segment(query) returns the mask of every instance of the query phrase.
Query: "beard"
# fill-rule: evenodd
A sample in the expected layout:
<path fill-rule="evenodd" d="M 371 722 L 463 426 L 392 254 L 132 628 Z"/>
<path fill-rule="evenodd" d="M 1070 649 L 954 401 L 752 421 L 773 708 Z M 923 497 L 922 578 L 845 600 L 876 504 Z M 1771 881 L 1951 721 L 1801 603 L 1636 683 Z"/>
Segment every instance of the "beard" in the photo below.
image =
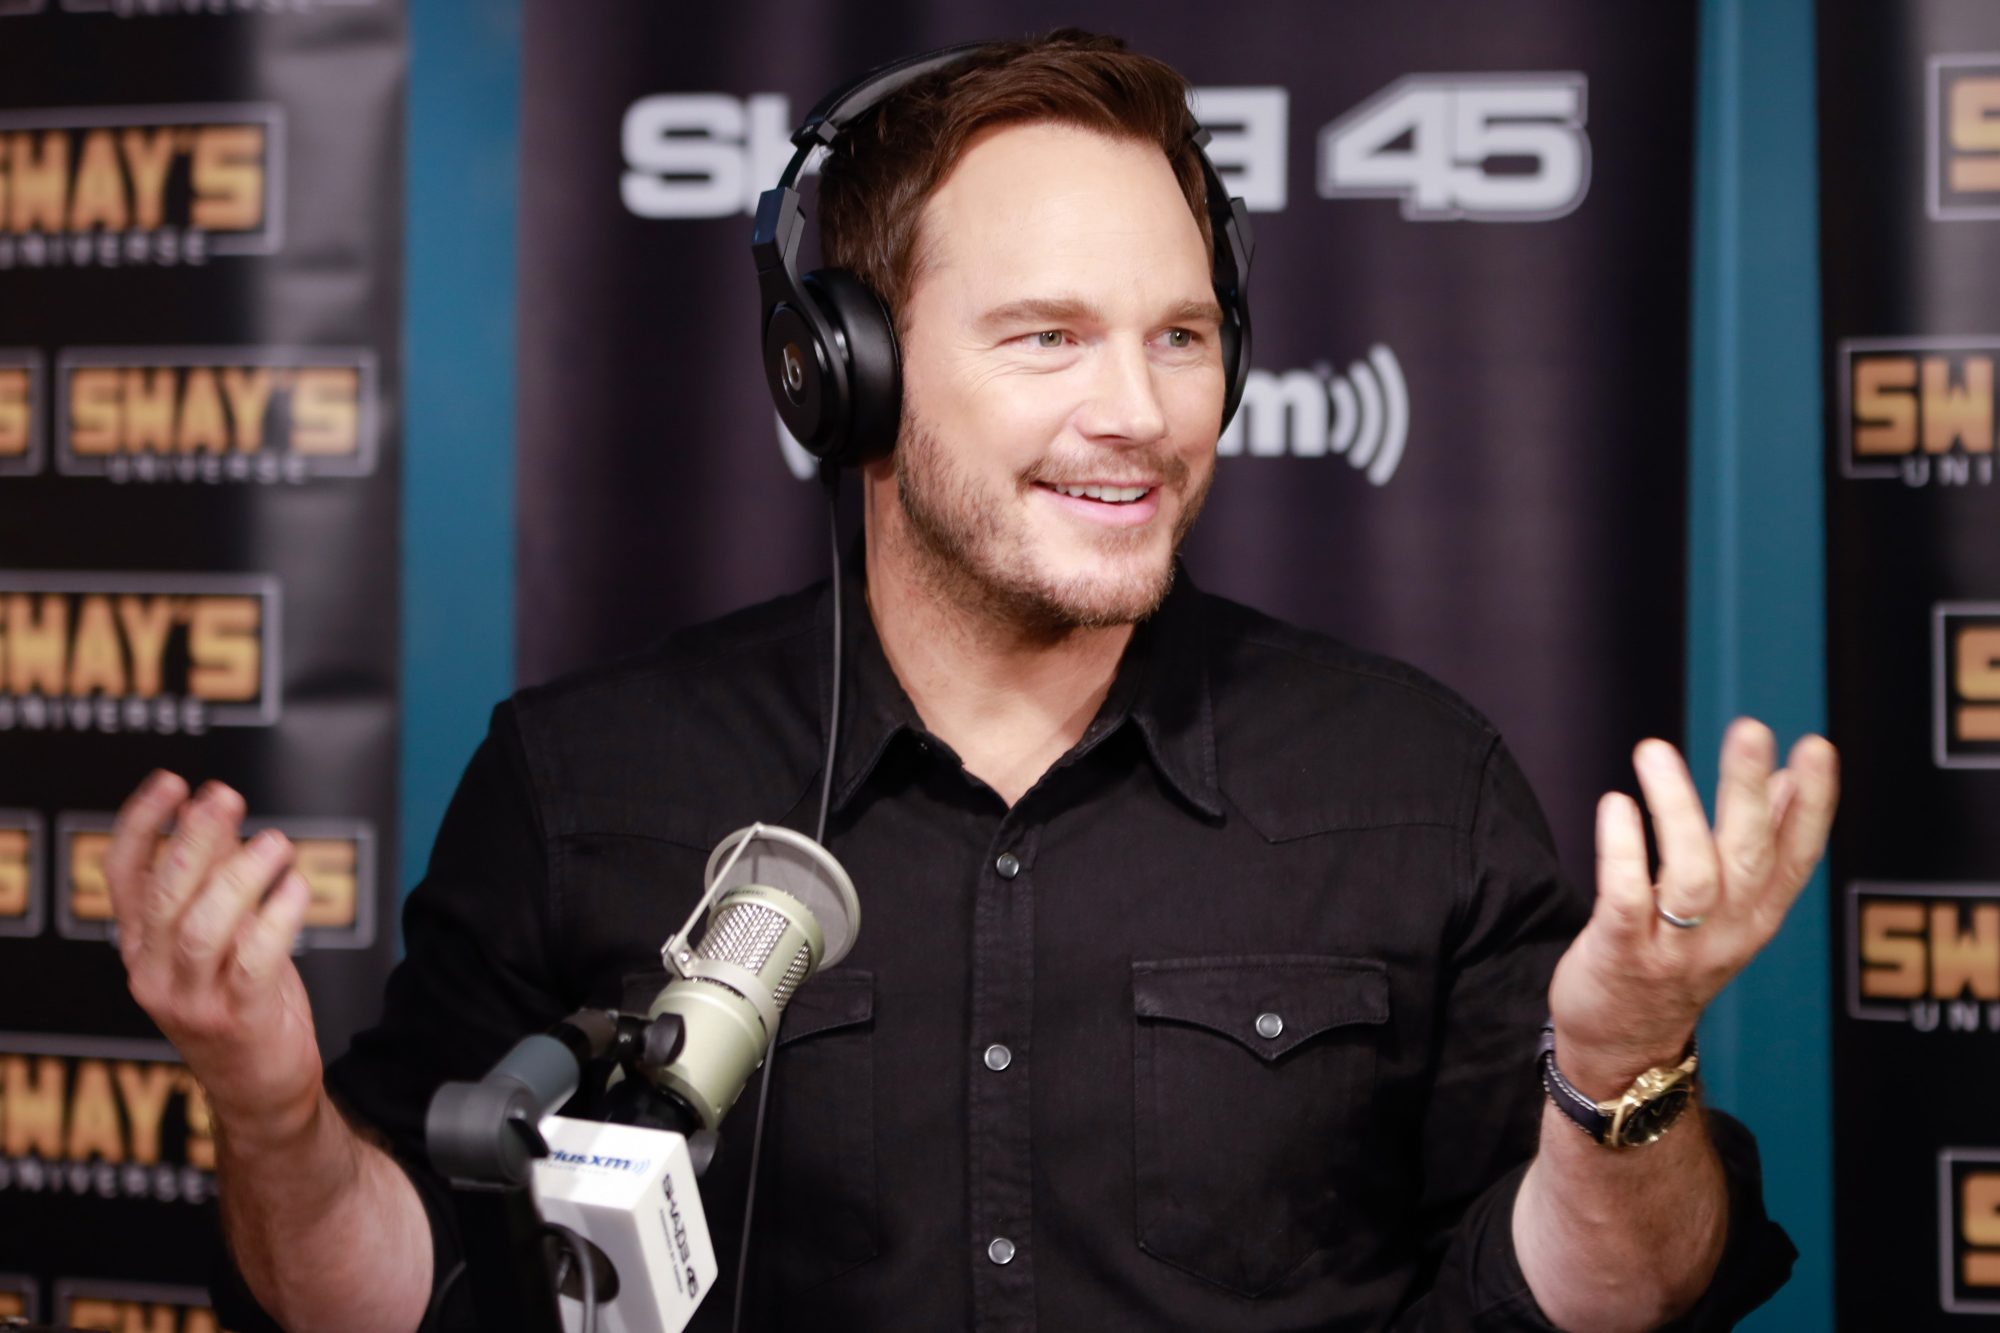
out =
<path fill-rule="evenodd" d="M 1057 639 L 1072 631 L 1134 624 L 1156 611 L 1172 586 L 1175 553 L 1203 505 L 1214 472 L 1211 468 L 1191 493 L 1187 492 L 1191 470 L 1177 454 L 1150 459 L 1162 490 L 1185 493 L 1166 552 L 1154 558 L 1146 553 L 1157 539 L 1149 526 L 1097 531 L 1090 539 L 1100 567 L 1066 575 L 1044 568 L 1012 496 L 982 494 L 974 478 L 951 459 L 937 436 L 907 408 L 894 455 L 898 497 L 912 536 L 919 574 L 928 585 L 954 603 L 1016 627 L 1039 638 Z M 1016 478 L 1021 487 L 1061 478 L 1041 475 L 1052 470 L 1044 464 Z"/>

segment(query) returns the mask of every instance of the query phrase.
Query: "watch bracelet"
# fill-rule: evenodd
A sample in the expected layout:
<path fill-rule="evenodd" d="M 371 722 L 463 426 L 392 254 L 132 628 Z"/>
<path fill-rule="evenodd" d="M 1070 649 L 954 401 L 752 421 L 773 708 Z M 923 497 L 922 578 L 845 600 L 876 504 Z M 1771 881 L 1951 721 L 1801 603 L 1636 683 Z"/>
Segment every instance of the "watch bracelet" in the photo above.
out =
<path fill-rule="evenodd" d="M 1537 1060 L 1545 1093 L 1572 1125 L 1599 1145 L 1617 1150 L 1646 1144 L 1629 1145 L 1612 1141 L 1611 1132 L 1618 1118 L 1579 1090 L 1562 1073 L 1555 1058 L 1553 1022 L 1543 1024 Z M 1697 1068 L 1686 1075 L 1690 1103 L 1694 1101 L 1700 1090 L 1698 1059 Z M 1698 1056 L 1698 1040 L 1692 1035 L 1679 1064 Z M 1655 1142 L 1671 1129 L 1685 1113 L 1685 1107 L 1654 1137 L 1645 1143 Z"/>

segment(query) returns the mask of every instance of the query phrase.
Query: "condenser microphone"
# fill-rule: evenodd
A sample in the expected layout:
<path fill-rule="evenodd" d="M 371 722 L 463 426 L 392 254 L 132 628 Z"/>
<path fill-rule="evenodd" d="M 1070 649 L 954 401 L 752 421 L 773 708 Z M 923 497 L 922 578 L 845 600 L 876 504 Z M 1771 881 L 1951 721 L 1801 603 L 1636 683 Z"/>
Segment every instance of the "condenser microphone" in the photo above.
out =
<path fill-rule="evenodd" d="M 670 1013 L 681 1019 L 685 1036 L 672 1060 L 643 1068 L 647 1079 L 692 1113 L 700 1129 L 715 1130 L 775 1041 L 782 1012 L 801 983 L 847 956 L 858 931 L 860 911 L 852 881 L 836 859 L 814 840 L 784 827 L 754 824 L 722 839 L 707 862 L 705 893 L 686 923 L 662 948 L 663 961 L 675 976 L 648 1009 L 649 1019 Z M 699 943 L 690 947 L 687 939 L 706 911 L 707 926 Z"/>
<path fill-rule="evenodd" d="M 754 824 L 724 838 L 706 863 L 704 891 L 689 917 L 661 950 L 674 979 L 654 999 L 638 1053 L 619 1067 L 639 1075 L 608 1090 L 613 1119 L 637 1123 L 601 1123 L 548 1116 L 538 1124 L 544 1151 L 533 1163 L 534 1192 L 543 1220 L 578 1242 L 578 1255 L 558 1296 L 564 1328 L 600 1326 L 604 1333 L 681 1333 L 716 1280 L 718 1268 L 695 1178 L 706 1167 L 714 1132 L 774 1043 L 782 1012 L 801 983 L 846 956 L 858 930 L 859 904 L 851 880 L 836 860 L 815 841 L 786 828 Z M 699 944 L 687 939 L 706 918 Z M 652 1039 L 656 1032 L 675 1032 L 678 1040 Z"/>

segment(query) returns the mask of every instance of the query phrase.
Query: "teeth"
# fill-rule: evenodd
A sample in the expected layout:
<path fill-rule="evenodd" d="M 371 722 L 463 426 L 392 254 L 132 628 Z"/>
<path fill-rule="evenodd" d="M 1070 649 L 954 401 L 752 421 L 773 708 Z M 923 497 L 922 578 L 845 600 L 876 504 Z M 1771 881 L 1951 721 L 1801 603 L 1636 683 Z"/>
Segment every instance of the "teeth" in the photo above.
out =
<path fill-rule="evenodd" d="M 1051 488 L 1062 494 L 1111 503 L 1132 503 L 1150 492 L 1148 487 L 1089 486 L 1068 486 L 1058 485 Z"/>

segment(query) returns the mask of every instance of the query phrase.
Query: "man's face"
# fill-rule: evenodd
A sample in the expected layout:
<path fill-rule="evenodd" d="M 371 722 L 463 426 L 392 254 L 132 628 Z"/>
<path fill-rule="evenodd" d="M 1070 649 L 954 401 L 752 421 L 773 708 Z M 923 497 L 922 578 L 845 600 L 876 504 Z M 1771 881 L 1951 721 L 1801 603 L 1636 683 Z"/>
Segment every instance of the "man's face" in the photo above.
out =
<path fill-rule="evenodd" d="M 958 602 L 1041 631 L 1126 623 L 1151 613 L 1169 586 L 1172 553 L 1199 509 L 1212 475 L 1224 388 L 1210 256 L 1166 157 L 1156 147 L 1066 126 L 1040 123 L 1001 127 L 976 139 L 926 205 L 918 235 L 922 261 L 905 308 L 903 428 L 894 459 L 898 491 L 919 562 Z"/>

